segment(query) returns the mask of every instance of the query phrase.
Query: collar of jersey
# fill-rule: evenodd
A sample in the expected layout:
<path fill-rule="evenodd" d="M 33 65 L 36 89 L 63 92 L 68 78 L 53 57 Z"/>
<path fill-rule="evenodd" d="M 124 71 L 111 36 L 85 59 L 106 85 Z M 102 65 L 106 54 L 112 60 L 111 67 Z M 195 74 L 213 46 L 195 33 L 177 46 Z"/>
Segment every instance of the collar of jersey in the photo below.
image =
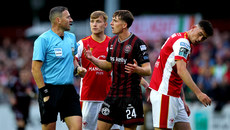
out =
<path fill-rule="evenodd" d="M 120 41 L 119 39 L 118 37 L 118 42 L 121 43 L 125 42 L 126 41 L 130 38 L 132 37 L 133 33 L 131 33 L 130 36 L 125 39 L 126 40 Z"/>

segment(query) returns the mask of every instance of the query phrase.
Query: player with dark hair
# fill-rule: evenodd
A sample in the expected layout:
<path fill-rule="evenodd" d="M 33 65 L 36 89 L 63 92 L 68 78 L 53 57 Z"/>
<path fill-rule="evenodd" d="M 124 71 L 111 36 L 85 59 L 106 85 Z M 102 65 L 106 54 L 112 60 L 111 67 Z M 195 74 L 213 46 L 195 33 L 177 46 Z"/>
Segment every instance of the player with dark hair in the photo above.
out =
<path fill-rule="evenodd" d="M 67 125 L 70 130 L 80 130 L 81 128 L 82 117 L 79 99 L 79 95 L 77 93 L 73 84 L 75 54 L 77 54 L 77 50 L 78 46 L 76 40 L 76 38 L 74 34 L 66 31 L 69 31 L 73 21 L 67 8 L 62 6 L 58 6 L 51 9 L 50 12 L 49 18 L 51 22 L 51 29 L 45 32 L 38 37 L 34 43 L 33 57 L 32 66 L 32 73 L 37 85 L 39 89 L 39 98 L 38 100 L 39 104 L 42 127 L 43 130 L 54 130 L 56 127 L 56 123 L 58 112 L 60 112 L 61 120 L 65 121 Z M 78 74 L 83 75 L 87 71 L 81 67 L 77 67 Z"/>
<path fill-rule="evenodd" d="M 211 99 L 197 87 L 190 74 L 186 67 L 186 63 L 188 62 L 191 51 L 193 46 L 203 41 L 209 37 L 213 35 L 213 30 L 212 26 L 210 22 L 205 20 L 201 20 L 197 25 L 192 26 L 192 28 L 186 32 L 176 33 L 169 37 L 164 44 L 161 49 L 160 54 L 155 64 L 152 76 L 150 83 L 150 87 L 152 90 L 150 96 L 150 100 L 152 104 L 153 124 L 156 130 L 171 129 L 179 129 L 190 130 L 191 128 L 189 121 L 190 110 L 185 102 L 182 85 L 183 85 L 183 82 L 194 92 L 198 99 L 205 107 L 211 104 Z"/>
<path fill-rule="evenodd" d="M 124 125 L 125 129 L 136 129 L 137 125 L 143 125 L 144 123 L 143 107 L 142 98 L 142 94 L 141 90 L 140 83 L 142 76 L 149 76 L 151 73 L 151 69 L 146 44 L 139 38 L 129 31 L 129 28 L 132 24 L 134 18 L 131 12 L 127 10 L 117 10 L 113 15 L 112 22 L 110 23 L 112 27 L 112 31 L 115 35 L 109 42 L 108 49 L 108 53 L 105 61 L 97 58 L 93 56 L 89 46 L 87 50 L 85 47 L 84 51 L 85 57 L 98 67 L 103 70 L 109 71 L 113 69 L 113 78 L 109 93 L 104 101 L 99 114 L 98 121 L 98 130 L 109 130 L 113 124 L 117 124 Z"/>

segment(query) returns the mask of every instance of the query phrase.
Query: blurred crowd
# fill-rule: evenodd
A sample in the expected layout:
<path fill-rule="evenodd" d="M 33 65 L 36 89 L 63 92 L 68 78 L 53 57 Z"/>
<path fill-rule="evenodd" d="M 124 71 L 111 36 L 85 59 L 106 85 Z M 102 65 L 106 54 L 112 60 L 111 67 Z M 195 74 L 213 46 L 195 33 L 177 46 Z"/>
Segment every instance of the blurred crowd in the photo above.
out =
<path fill-rule="evenodd" d="M 12 85 L 18 78 L 19 80 L 19 73 L 22 69 L 23 70 L 27 72 L 31 72 L 31 67 L 33 51 L 33 43 L 34 41 L 30 39 L 20 38 L 12 39 L 9 37 L 5 37 L 1 39 L 0 40 L 0 104 L 1 102 L 5 102 L 8 100 L 2 100 L 2 97 L 5 95 L 3 94 L 8 92 L 7 88 L 8 89 L 11 89 Z M 36 85 L 35 81 L 34 81 L 31 73 L 27 73 L 28 81 L 32 83 L 36 86 Z M 75 82 L 76 87 L 79 87 L 79 83 L 78 78 Z M 78 90 L 79 92 L 79 88 L 75 88 Z"/>
<path fill-rule="evenodd" d="M 197 84 L 199 88 L 212 98 L 216 103 L 216 110 L 219 111 L 224 105 L 230 101 L 230 37 L 230 32 L 220 32 L 216 29 L 213 36 L 204 42 L 193 48 L 190 63 L 189 61 L 188 67 L 191 73 L 194 80 Z M 3 37 L 5 38 L 0 39 L 0 103 L 10 103 L 9 94 L 13 86 L 19 78 L 19 73 L 22 69 L 24 73 L 27 72 L 27 81 L 35 86 L 35 92 L 38 90 L 30 72 L 31 70 L 32 57 L 33 47 L 33 40 L 22 38 L 12 39 L 8 37 Z M 152 69 L 159 54 L 161 47 L 167 38 L 161 38 L 163 39 L 156 42 L 145 41 L 149 47 L 149 56 L 151 61 Z M 189 89 L 188 87 L 184 86 L 187 101 L 192 101 L 190 102 L 198 101 L 193 93 Z M 76 89 L 79 93 L 79 79 L 75 79 L 75 83 Z M 148 82 L 151 76 L 147 77 Z"/>
<path fill-rule="evenodd" d="M 35 87 L 35 83 L 32 78 L 32 74 L 30 73 L 31 69 L 32 54 L 33 50 L 32 49 L 33 45 L 31 41 L 24 39 L 20 38 L 16 39 L 12 39 L 8 37 L 5 37 L 1 39 L 0 44 L 0 103 L 3 102 L 8 102 L 10 101 L 7 94 L 11 93 L 11 90 L 13 86 L 19 79 L 19 72 L 23 70 L 28 80 L 24 82 L 32 83 Z"/>

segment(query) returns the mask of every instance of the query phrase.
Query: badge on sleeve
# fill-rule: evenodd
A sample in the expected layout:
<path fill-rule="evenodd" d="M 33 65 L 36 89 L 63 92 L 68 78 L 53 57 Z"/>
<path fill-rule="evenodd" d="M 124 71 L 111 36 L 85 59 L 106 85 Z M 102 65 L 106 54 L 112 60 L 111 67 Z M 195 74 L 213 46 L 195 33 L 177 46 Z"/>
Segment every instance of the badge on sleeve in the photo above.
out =
<path fill-rule="evenodd" d="M 146 45 L 141 45 L 140 47 L 141 51 L 143 51 L 147 50 L 147 49 Z"/>
<path fill-rule="evenodd" d="M 187 57 L 189 53 L 189 49 L 185 48 L 186 47 L 181 47 L 179 51 L 179 55 L 185 58 L 187 58 Z"/>

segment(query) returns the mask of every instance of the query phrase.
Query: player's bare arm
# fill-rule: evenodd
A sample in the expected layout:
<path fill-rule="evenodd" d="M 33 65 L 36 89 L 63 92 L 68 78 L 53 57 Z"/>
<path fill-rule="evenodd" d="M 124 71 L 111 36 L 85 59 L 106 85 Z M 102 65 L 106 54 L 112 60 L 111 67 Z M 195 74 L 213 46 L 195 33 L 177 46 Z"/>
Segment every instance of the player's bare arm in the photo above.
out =
<path fill-rule="evenodd" d="M 186 102 L 185 97 L 184 90 L 182 86 L 181 89 L 181 98 L 184 104 L 185 109 L 187 114 L 188 114 L 189 117 L 191 113 L 191 112 Z"/>
<path fill-rule="evenodd" d="M 150 102 L 150 95 L 151 89 L 149 88 L 149 84 L 142 76 L 140 84 L 146 89 L 146 94 L 145 94 L 147 102 Z"/>
<path fill-rule="evenodd" d="M 199 100 L 205 107 L 209 105 L 211 105 L 211 99 L 204 93 L 200 91 L 202 90 L 200 90 L 192 79 L 192 78 L 186 67 L 186 62 L 182 60 L 178 60 L 176 61 L 177 71 L 178 74 L 184 82 L 195 94 Z"/>
<path fill-rule="evenodd" d="M 108 71 L 112 70 L 112 64 L 109 62 L 105 60 L 101 60 L 93 56 L 91 50 L 90 51 L 90 46 L 88 46 L 87 49 L 85 47 L 83 50 L 85 57 L 89 60 L 95 65 L 99 68 L 103 70 Z"/>
<path fill-rule="evenodd" d="M 142 76 L 147 76 L 151 75 L 151 70 L 150 63 L 149 62 L 145 63 L 140 66 L 137 65 L 137 62 L 134 58 L 133 62 L 134 60 L 134 64 L 132 64 L 128 63 L 125 67 L 126 73 L 136 73 Z"/>

